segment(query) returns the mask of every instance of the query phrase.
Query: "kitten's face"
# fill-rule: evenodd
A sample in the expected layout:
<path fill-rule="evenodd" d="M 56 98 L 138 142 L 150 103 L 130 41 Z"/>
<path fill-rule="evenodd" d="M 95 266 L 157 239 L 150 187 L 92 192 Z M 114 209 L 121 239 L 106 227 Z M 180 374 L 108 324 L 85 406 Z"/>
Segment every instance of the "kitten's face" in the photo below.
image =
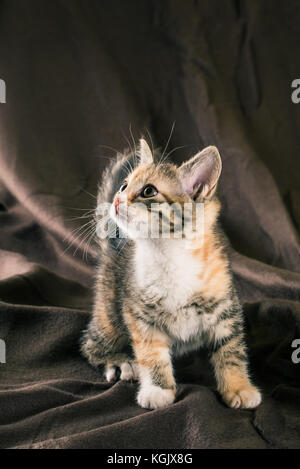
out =
<path fill-rule="evenodd" d="M 217 150 L 211 150 L 210 156 L 198 154 L 191 160 L 178 168 L 174 165 L 169 163 L 155 164 L 150 150 L 145 141 L 141 141 L 140 153 L 140 163 L 127 177 L 116 194 L 111 208 L 110 215 L 127 236 L 133 239 L 142 238 L 183 238 L 197 229 L 196 208 L 198 202 L 211 195 L 214 190 L 221 170 L 218 164 L 220 160 Z M 199 177 L 199 169 L 205 177 Z M 216 173 L 213 179 L 212 172 Z"/>
<path fill-rule="evenodd" d="M 173 228 L 167 226 L 172 217 L 169 208 L 173 204 L 177 204 L 181 207 L 185 202 L 189 202 L 189 198 L 183 191 L 176 167 L 170 164 L 155 165 L 151 164 L 140 164 L 126 179 L 115 196 L 111 212 L 111 216 L 123 231 L 131 238 L 143 238 L 151 236 L 151 227 L 153 234 L 155 233 L 155 222 L 157 225 L 157 234 L 162 235 L 163 231 L 170 232 L 170 237 L 173 237 Z"/>

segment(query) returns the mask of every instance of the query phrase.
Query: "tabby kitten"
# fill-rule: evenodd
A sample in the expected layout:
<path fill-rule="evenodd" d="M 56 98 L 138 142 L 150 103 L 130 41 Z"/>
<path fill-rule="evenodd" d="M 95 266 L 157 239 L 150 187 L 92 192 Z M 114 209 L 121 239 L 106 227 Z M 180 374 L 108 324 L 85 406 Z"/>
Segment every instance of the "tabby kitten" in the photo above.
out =
<path fill-rule="evenodd" d="M 104 365 L 107 381 L 113 381 L 119 376 L 121 380 L 139 379 L 140 384 L 137 399 L 141 407 L 154 409 L 172 404 L 176 396 L 176 385 L 173 373 L 172 358 L 206 346 L 214 369 L 218 389 L 225 402 L 232 407 L 254 408 L 261 403 L 261 394 L 251 382 L 248 371 L 247 351 L 244 340 L 243 312 L 233 285 L 229 262 L 225 250 L 225 242 L 217 222 L 221 204 L 215 194 L 217 184 L 221 171 L 221 159 L 217 148 L 209 146 L 179 167 L 167 162 L 157 162 L 146 141 L 141 139 L 137 154 L 119 155 L 105 172 L 99 189 L 98 204 L 111 201 L 110 216 L 118 226 L 118 237 L 100 237 L 101 259 L 97 274 L 95 303 L 92 319 L 82 338 L 81 348 L 84 355 L 93 366 Z M 180 237 L 175 228 L 176 210 L 170 215 L 169 206 L 174 203 L 177 207 L 192 206 L 189 216 L 184 218 L 185 228 Z M 159 219 L 159 234 L 154 237 L 149 236 L 149 216 L 152 206 Z M 202 224 L 195 219 L 195 207 L 204 206 Z M 163 227 L 165 222 L 169 222 L 171 236 L 165 237 Z"/>

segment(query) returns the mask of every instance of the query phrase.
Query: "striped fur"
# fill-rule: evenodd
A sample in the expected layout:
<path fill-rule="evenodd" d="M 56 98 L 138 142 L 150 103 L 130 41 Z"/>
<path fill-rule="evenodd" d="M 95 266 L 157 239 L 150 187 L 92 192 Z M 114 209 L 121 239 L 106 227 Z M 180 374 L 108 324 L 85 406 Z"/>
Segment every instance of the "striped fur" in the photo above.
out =
<path fill-rule="evenodd" d="M 118 249 L 118 240 L 101 240 L 101 261 L 97 272 L 95 305 L 92 319 L 82 338 L 82 352 L 93 366 L 104 366 L 107 380 L 115 380 L 120 372 L 120 379 L 139 379 L 140 385 L 137 399 L 141 406 L 147 408 L 158 408 L 171 404 L 176 396 L 176 384 L 174 379 L 172 358 L 206 346 L 214 369 L 218 389 L 226 403 L 232 407 L 252 408 L 258 406 L 262 397 L 249 378 L 247 352 L 244 337 L 244 325 L 242 309 L 234 288 L 223 235 L 218 225 L 220 204 L 215 194 L 216 186 L 221 170 L 220 156 L 214 147 L 209 147 L 179 168 L 169 163 L 156 163 L 147 145 L 143 140 L 139 152 L 139 163 L 130 155 L 119 157 L 104 176 L 99 193 L 99 202 L 113 202 L 117 196 L 120 202 L 134 208 L 138 202 L 143 205 L 133 214 L 142 224 L 149 212 L 150 200 L 141 197 L 144 186 L 151 183 L 159 191 L 152 201 L 162 204 L 160 219 L 161 225 L 170 220 L 170 213 L 165 208 L 173 203 L 179 204 L 204 202 L 204 236 L 200 245 L 198 237 L 192 236 L 188 250 L 185 237 L 176 240 L 171 225 L 171 239 L 155 238 L 141 238 L 128 228 L 129 239 L 122 242 L 122 248 Z M 127 229 L 113 205 L 111 215 L 121 230 Z M 124 178 L 126 182 L 126 199 L 121 200 L 123 192 L 117 192 Z M 186 223 L 194 223 L 193 215 Z M 132 170 L 126 175 L 129 162 Z M 173 228 L 177 214 L 173 215 Z"/>

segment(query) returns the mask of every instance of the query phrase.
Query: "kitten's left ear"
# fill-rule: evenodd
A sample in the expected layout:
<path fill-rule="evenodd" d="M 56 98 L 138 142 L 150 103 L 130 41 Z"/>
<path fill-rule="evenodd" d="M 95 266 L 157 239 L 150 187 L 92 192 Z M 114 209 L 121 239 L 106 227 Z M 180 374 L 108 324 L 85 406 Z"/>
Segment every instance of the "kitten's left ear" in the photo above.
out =
<path fill-rule="evenodd" d="M 150 149 L 148 144 L 147 144 L 146 140 L 142 139 L 140 139 L 139 144 L 138 155 L 140 159 L 140 163 L 143 164 L 149 164 L 153 163 L 153 155 Z"/>
<path fill-rule="evenodd" d="M 218 180 L 221 174 L 222 166 L 221 158 L 219 152 L 215 146 L 209 146 L 182 165 L 179 169 L 180 177 L 184 191 L 194 200 L 200 197 L 205 198 L 210 198 L 214 194 Z"/>

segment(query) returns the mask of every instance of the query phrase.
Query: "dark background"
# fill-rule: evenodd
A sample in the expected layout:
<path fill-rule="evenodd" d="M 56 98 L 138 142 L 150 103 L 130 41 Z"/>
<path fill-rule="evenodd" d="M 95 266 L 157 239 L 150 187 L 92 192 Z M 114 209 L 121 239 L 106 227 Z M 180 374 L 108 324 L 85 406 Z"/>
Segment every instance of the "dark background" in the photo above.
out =
<path fill-rule="evenodd" d="M 300 5 L 298 0 L 225 0 L 151 0 L 0 0 L 0 77 L 7 85 L 7 104 L 0 104 L 0 336 L 7 344 L 7 363 L 0 366 L 0 447 L 9 448 L 300 448 L 300 365 L 291 363 L 292 341 L 300 336 L 299 169 L 300 106 L 291 102 L 291 82 L 300 76 Z M 94 207 L 98 181 L 102 170 L 114 152 L 110 147 L 123 150 L 142 134 L 150 132 L 155 146 L 164 148 L 174 121 L 175 127 L 168 149 L 184 146 L 171 153 L 174 162 L 181 162 L 206 145 L 217 144 L 224 164 L 219 193 L 223 204 L 222 221 L 233 246 L 233 269 L 244 306 L 253 373 L 264 394 L 263 404 L 255 411 L 229 409 L 219 399 L 206 358 L 200 354 L 177 365 L 179 395 L 176 403 L 169 408 L 150 412 L 135 405 L 136 384 L 121 382 L 111 386 L 79 356 L 78 345 L 79 334 L 88 321 L 92 297 L 93 268 L 98 252 L 84 237 L 86 232 L 72 232 L 89 219 L 72 220 Z"/>

